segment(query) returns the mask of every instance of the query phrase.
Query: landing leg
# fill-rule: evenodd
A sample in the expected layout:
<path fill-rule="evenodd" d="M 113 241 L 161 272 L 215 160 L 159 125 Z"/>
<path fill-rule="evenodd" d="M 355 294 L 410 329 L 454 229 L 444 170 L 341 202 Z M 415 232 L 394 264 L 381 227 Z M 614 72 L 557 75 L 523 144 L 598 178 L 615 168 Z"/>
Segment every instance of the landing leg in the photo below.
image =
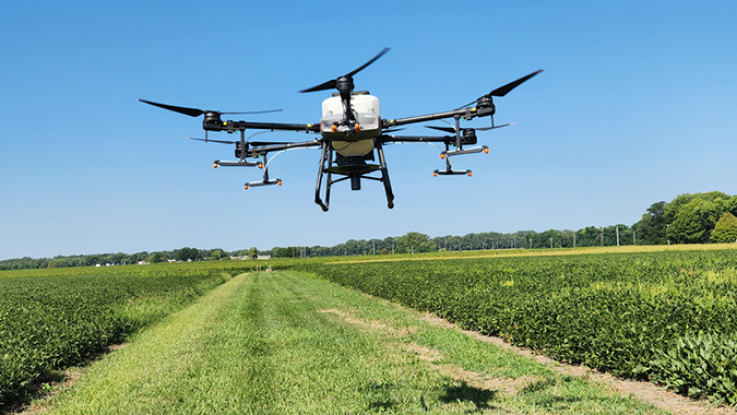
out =
<path fill-rule="evenodd" d="M 320 197 L 320 195 L 322 180 L 328 147 L 329 144 L 327 140 L 322 142 L 322 148 L 321 159 L 320 161 L 317 182 L 315 193 L 315 203 L 321 206 L 322 210 L 327 213 L 328 209 L 328 205 L 323 203 Z M 328 176 L 328 181 L 327 188 L 329 189 L 330 185 Z M 328 204 L 330 200 L 326 200 Z"/>
<path fill-rule="evenodd" d="M 326 206 L 329 206 L 332 183 L 332 173 L 328 170 L 327 176 L 325 200 Z M 328 166 L 332 166 L 333 158 L 333 149 L 331 144 L 328 150 Z"/>
<path fill-rule="evenodd" d="M 393 209 L 394 205 L 393 201 L 395 196 L 393 195 L 387 167 L 380 138 L 377 138 L 375 142 L 377 151 L 379 157 L 380 165 L 380 169 L 382 176 L 381 180 L 384 185 L 389 209 Z"/>

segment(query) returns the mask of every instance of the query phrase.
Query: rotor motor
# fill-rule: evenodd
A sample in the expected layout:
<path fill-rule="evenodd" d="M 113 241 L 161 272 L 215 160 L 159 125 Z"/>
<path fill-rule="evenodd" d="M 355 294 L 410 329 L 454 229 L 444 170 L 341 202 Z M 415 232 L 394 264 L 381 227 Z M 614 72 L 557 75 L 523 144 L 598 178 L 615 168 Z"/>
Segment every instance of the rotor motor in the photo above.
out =
<path fill-rule="evenodd" d="M 220 112 L 210 111 L 204 112 L 203 127 L 204 130 L 215 131 L 222 131 L 223 127 L 223 123 L 220 116 Z"/>
<path fill-rule="evenodd" d="M 477 137 L 475 129 L 469 128 L 462 130 L 462 143 L 465 145 L 473 145 L 477 144 Z"/>
<path fill-rule="evenodd" d="M 244 144 L 243 146 L 240 142 L 236 142 L 235 155 L 235 157 L 240 159 L 243 155 L 248 156 L 249 144 L 248 142 L 242 143 Z"/>
<path fill-rule="evenodd" d="M 490 96 L 483 96 L 477 101 L 476 110 L 476 114 L 478 117 L 491 116 L 495 114 L 495 106 L 493 100 Z"/>

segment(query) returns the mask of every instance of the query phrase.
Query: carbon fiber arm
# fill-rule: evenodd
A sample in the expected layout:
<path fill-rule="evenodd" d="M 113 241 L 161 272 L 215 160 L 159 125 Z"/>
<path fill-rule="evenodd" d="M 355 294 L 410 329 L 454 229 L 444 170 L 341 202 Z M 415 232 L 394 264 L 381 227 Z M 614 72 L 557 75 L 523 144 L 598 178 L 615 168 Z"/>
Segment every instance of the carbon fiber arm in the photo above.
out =
<path fill-rule="evenodd" d="M 229 120 L 222 122 L 218 120 L 206 120 L 203 123 L 203 129 L 210 131 L 223 131 L 232 132 L 253 129 L 260 130 L 283 131 L 302 131 L 307 133 L 312 132 L 319 132 L 320 130 L 319 124 L 272 123 L 262 122 L 236 121 Z"/>
<path fill-rule="evenodd" d="M 257 157 L 265 154 L 282 151 L 293 149 L 303 148 L 322 147 L 322 140 L 313 140 L 309 141 L 290 143 L 268 144 L 254 146 L 250 146 L 248 149 L 248 153 L 247 157 Z"/>
<path fill-rule="evenodd" d="M 387 135 L 381 135 L 380 138 L 382 143 L 439 143 L 454 144 L 456 141 L 456 136 L 447 135 L 445 136 L 409 136 Z"/>

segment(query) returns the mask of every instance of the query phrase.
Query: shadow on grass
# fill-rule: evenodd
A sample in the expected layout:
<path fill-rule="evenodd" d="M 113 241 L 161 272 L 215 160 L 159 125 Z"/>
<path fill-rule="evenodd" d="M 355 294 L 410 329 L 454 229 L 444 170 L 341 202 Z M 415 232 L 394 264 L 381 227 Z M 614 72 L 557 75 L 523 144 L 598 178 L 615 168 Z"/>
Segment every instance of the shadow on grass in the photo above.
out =
<path fill-rule="evenodd" d="M 378 402 L 373 402 L 369 404 L 369 409 L 373 411 L 378 411 L 382 412 L 391 410 L 394 405 L 395 405 L 393 402 L 389 401 L 376 401 Z"/>
<path fill-rule="evenodd" d="M 27 385 L 26 387 L 15 393 L 9 393 L 3 394 L 0 390 L 0 415 L 13 414 L 24 412 L 32 401 L 54 393 L 57 386 L 67 380 L 67 377 L 63 371 L 52 370 Z"/>
<path fill-rule="evenodd" d="M 495 390 L 488 390 L 474 387 L 469 385 L 462 380 L 460 386 L 449 386 L 446 390 L 444 395 L 440 397 L 440 401 L 445 403 L 462 402 L 469 402 L 474 404 L 477 412 L 486 409 L 492 409 L 495 408 L 488 404 L 493 400 L 499 392 Z"/>

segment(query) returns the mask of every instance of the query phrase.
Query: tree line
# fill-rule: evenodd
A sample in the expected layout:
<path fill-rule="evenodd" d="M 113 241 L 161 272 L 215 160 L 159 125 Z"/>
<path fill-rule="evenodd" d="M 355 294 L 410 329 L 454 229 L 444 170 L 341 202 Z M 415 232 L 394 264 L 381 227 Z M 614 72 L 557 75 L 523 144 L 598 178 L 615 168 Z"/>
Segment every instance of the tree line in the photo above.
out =
<path fill-rule="evenodd" d="M 86 255 L 56 256 L 52 258 L 35 258 L 25 257 L 0 261 L 0 270 L 49 268 L 88 266 L 106 266 L 136 264 L 141 262 L 152 263 L 171 261 L 197 261 L 230 259 L 230 255 L 241 256 L 256 252 L 255 248 L 229 252 L 220 248 L 208 249 L 202 249 L 183 247 L 183 248 L 167 251 L 157 251 L 151 252 L 143 251 L 132 254 L 118 253 L 92 254 Z"/>
<path fill-rule="evenodd" d="M 501 249 L 533 249 L 633 245 L 651 245 L 722 242 L 737 242 L 737 197 L 718 191 L 680 195 L 670 202 L 661 201 L 652 204 L 635 224 L 629 226 L 622 224 L 600 227 L 591 226 L 578 230 L 519 231 L 514 233 L 473 233 L 462 236 L 452 235 L 433 237 L 417 232 L 410 232 L 405 235 L 380 239 L 358 240 L 352 239 L 332 247 L 314 246 L 275 247 L 271 250 L 261 251 L 254 247 L 230 252 L 222 249 L 201 249 L 186 247 L 169 251 L 141 252 L 130 254 L 119 253 L 63 256 L 35 259 L 27 257 L 0 261 L 0 270 L 58 267 L 135 264 L 141 262 L 226 260 L 232 257 L 255 258 L 259 255 L 271 255 L 279 258 L 401 254 L 429 252 L 441 250 L 450 251 Z"/>
<path fill-rule="evenodd" d="M 652 245 L 723 242 L 737 242 L 737 197 L 718 191 L 680 195 L 670 202 L 660 201 L 651 205 L 642 216 L 641 220 L 630 226 L 620 224 L 601 227 L 590 226 L 576 231 L 551 229 L 543 232 L 525 231 L 504 234 L 495 232 L 473 233 L 462 236 L 447 235 L 433 238 L 415 231 L 403 236 L 380 239 L 358 240 L 353 239 L 331 247 L 316 246 L 308 247 L 274 247 L 273 251 L 274 257 L 310 257 L 364 255 L 375 255 L 395 253 L 416 253 L 440 250 L 453 251 L 496 249 L 532 249 L 638 245 Z"/>

